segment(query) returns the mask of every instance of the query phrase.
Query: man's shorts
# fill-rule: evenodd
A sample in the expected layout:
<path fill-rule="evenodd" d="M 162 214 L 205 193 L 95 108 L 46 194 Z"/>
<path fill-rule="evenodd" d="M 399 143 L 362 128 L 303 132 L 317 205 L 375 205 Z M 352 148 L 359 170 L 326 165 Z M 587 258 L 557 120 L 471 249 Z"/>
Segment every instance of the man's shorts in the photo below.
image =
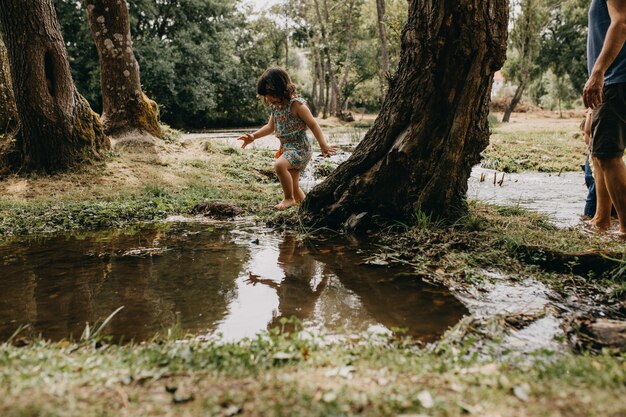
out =
<path fill-rule="evenodd" d="M 626 83 L 616 83 L 618 84 L 605 85 L 602 94 L 602 104 L 593 111 L 591 133 L 592 131 L 592 143 L 591 145 L 592 155 L 600 159 L 606 159 L 623 156 L 624 151 L 626 147 Z"/>

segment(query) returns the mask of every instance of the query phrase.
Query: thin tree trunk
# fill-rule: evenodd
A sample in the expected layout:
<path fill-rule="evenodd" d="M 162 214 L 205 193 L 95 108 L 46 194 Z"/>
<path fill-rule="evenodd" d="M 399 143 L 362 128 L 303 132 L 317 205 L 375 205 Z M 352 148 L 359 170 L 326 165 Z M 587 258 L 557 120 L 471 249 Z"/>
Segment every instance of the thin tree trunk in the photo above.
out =
<path fill-rule="evenodd" d="M 76 90 L 71 74 L 66 51 L 59 25 L 51 0 L 2 0 L 0 4 L 0 22 L 8 52 L 17 110 L 20 117 L 20 129 L 17 135 L 22 166 L 26 169 L 37 169 L 49 172 L 65 169 L 84 161 L 100 157 L 103 151 L 110 147 L 109 140 L 105 135 L 98 115 L 93 112 L 86 101 Z"/>
<path fill-rule="evenodd" d="M 350 218 L 363 212 L 413 222 L 417 211 L 453 218 L 463 215 L 467 209 L 466 199 L 467 182 L 473 166 L 480 161 L 480 153 L 488 145 L 489 131 L 487 118 L 490 89 L 493 75 L 504 62 L 506 49 L 508 0 L 461 0 L 453 2 L 410 0 L 408 20 L 403 33 L 403 46 L 399 68 L 392 82 L 379 116 L 351 157 L 308 194 L 302 209 L 308 222 L 337 227 Z"/>
<path fill-rule="evenodd" d="M 106 132 L 111 135 L 117 136 L 138 130 L 160 138 L 162 134 L 159 122 L 157 104 L 144 94 L 141 87 L 139 66 L 133 52 L 128 8 L 125 0 L 82 0 L 88 12 L 91 32 L 99 54 L 101 73 L 101 84 L 103 100 L 103 112 L 102 117 Z"/>
<path fill-rule="evenodd" d="M 352 52 L 354 48 L 353 41 L 353 32 L 352 17 L 354 6 L 354 1 L 350 1 L 347 23 L 348 39 L 347 46 L 348 44 L 344 66 L 344 74 L 338 87 L 337 108 L 337 115 L 343 120 L 345 117 L 344 110 L 347 110 L 347 103 L 348 97 L 344 96 L 346 84 L 348 83 L 351 66 Z"/>
<path fill-rule="evenodd" d="M 380 42 L 381 44 L 381 50 L 382 70 L 383 74 L 388 74 L 390 70 L 389 54 L 388 49 L 388 45 L 385 24 L 384 25 L 385 11 L 385 0 L 376 0 L 377 8 L 378 25 Z"/>
<path fill-rule="evenodd" d="M 525 82 L 521 82 L 518 86 L 512 99 L 507 106 L 504 112 L 502 122 L 510 122 L 510 117 L 516 106 L 520 101 L 522 97 L 523 92 L 525 88 Z"/>

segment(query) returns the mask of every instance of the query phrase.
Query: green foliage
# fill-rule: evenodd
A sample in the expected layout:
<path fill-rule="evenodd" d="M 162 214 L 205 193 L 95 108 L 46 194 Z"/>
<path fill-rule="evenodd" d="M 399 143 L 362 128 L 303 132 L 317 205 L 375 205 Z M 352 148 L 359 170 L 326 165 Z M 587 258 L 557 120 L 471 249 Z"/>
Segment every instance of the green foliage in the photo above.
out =
<path fill-rule="evenodd" d="M 272 63 L 272 56 L 253 52 L 266 50 L 266 44 L 273 42 L 267 38 L 251 36 L 258 28 L 246 20 L 245 11 L 239 10 L 237 0 L 213 0 L 137 0 L 129 3 L 134 52 L 141 68 L 142 84 L 147 94 L 160 105 L 162 120 L 176 128 L 200 128 L 210 126 L 239 125 L 257 123 L 265 120 L 267 116 L 255 96 L 255 82 L 262 71 Z M 79 89 L 97 112 L 101 109 L 98 56 L 89 30 L 86 12 L 77 0 L 54 0 L 70 58 L 73 75 Z M 276 28 L 275 23 L 268 21 L 262 30 L 271 34 Z"/>
<path fill-rule="evenodd" d="M 540 66 L 551 69 L 557 77 L 568 76 L 572 87 L 576 92 L 581 92 L 587 77 L 586 54 L 587 24 L 587 13 L 589 6 L 589 2 L 585 0 L 567 0 L 560 2 L 555 2 L 551 5 L 550 22 L 542 35 L 541 48 L 537 61 Z"/>

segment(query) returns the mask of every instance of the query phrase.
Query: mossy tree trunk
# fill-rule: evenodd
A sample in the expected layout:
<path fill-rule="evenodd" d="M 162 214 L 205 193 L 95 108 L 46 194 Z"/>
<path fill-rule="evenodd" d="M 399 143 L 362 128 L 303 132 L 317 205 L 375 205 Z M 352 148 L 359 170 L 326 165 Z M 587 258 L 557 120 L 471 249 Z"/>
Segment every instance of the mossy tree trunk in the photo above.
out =
<path fill-rule="evenodd" d="M 1 36 L 0 37 L 0 173 L 7 173 L 15 170 L 19 167 L 19 163 L 21 159 L 18 151 L 19 147 L 15 137 L 19 124 L 15 100 L 13 92 L 7 51 Z"/>
<path fill-rule="evenodd" d="M 133 52 L 128 8 L 125 0 L 82 0 L 88 12 L 91 32 L 98 51 L 101 71 L 101 83 L 103 102 L 103 111 L 102 118 L 107 134 L 114 136 L 137 130 L 148 133 L 156 137 L 163 137 L 159 122 L 157 104 L 145 95 L 141 87 L 139 66 Z"/>
<path fill-rule="evenodd" d="M 109 141 L 105 135 L 98 115 L 93 112 L 86 101 L 76 90 L 71 74 L 67 54 L 56 15 L 51 0 L 1 0 L 0 5 L 0 23 L 8 53 L 16 105 L 20 123 L 17 139 L 21 167 L 28 170 L 39 170 L 51 172 L 67 168 L 88 160 L 101 157 L 103 151 L 109 147 Z"/>
<path fill-rule="evenodd" d="M 0 136 L 14 130 L 17 124 L 17 112 L 12 87 L 9 64 L 7 51 L 1 36 L 0 37 Z"/>
<path fill-rule="evenodd" d="M 467 181 L 473 166 L 479 162 L 481 151 L 488 145 L 489 131 L 487 119 L 491 85 L 494 72 L 500 68 L 505 58 L 507 35 L 508 4 L 506 0 L 462 0 L 449 2 L 409 0 L 408 20 L 403 32 L 401 57 L 398 70 L 391 82 L 379 116 L 351 157 L 324 181 L 310 192 L 303 206 L 308 222 L 338 226 L 352 215 L 364 212 L 411 222 L 417 210 L 445 217 L 458 217 L 466 212 Z"/>

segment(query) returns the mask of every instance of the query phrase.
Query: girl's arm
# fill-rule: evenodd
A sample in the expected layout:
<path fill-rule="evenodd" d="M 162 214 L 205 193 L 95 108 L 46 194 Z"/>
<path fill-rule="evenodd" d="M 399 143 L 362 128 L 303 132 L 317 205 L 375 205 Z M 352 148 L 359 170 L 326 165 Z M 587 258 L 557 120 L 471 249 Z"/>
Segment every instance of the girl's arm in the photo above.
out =
<path fill-rule="evenodd" d="M 246 134 L 239 137 L 238 139 L 243 141 L 241 148 L 244 149 L 247 145 L 251 144 L 254 140 L 268 135 L 274 132 L 274 123 L 273 114 L 271 114 L 267 124 L 262 127 L 256 131 L 252 133 Z"/>
<path fill-rule="evenodd" d="M 336 152 L 336 148 L 326 142 L 324 135 L 319 125 L 315 119 L 307 106 L 299 102 L 295 101 L 292 105 L 292 111 L 294 111 L 296 115 L 302 119 L 312 132 L 319 144 L 323 155 L 327 156 Z"/>

